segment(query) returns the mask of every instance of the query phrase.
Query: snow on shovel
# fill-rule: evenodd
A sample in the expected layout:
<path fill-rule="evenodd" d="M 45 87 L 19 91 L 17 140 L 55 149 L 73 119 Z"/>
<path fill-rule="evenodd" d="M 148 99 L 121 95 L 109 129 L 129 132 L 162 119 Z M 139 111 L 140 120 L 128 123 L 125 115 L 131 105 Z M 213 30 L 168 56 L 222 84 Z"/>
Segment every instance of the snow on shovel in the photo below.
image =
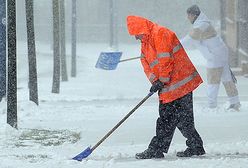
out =
<path fill-rule="evenodd" d="M 88 157 L 101 143 L 105 140 L 120 126 L 130 115 L 134 113 L 136 109 L 137 109 L 150 97 L 155 93 L 151 92 L 147 95 L 147 96 L 140 101 L 139 104 L 136 105 L 126 116 L 111 129 L 100 141 L 98 141 L 96 145 L 91 148 L 92 147 L 88 147 L 83 151 L 71 159 L 74 159 L 72 160 L 82 161 L 83 159 Z"/>
<path fill-rule="evenodd" d="M 122 56 L 122 52 L 101 52 L 97 62 L 95 66 L 97 68 L 107 70 L 115 70 L 118 64 L 118 63 L 131 60 L 140 58 L 141 57 L 136 57 L 123 60 L 120 60 L 121 56 Z"/>

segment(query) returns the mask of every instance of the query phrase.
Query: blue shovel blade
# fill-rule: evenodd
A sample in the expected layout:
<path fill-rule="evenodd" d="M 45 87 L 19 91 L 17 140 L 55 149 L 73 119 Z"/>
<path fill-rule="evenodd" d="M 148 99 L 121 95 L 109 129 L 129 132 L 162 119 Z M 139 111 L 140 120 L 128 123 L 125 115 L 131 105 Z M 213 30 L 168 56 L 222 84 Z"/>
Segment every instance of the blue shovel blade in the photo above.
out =
<path fill-rule="evenodd" d="M 89 147 L 83 151 L 79 154 L 72 158 L 73 160 L 82 161 L 83 159 L 88 157 L 92 152 L 91 148 Z"/>
<path fill-rule="evenodd" d="M 107 70 L 112 70 L 116 69 L 117 66 L 120 61 L 120 57 L 121 59 L 122 52 L 101 52 L 97 62 L 95 66 L 97 68 Z"/>

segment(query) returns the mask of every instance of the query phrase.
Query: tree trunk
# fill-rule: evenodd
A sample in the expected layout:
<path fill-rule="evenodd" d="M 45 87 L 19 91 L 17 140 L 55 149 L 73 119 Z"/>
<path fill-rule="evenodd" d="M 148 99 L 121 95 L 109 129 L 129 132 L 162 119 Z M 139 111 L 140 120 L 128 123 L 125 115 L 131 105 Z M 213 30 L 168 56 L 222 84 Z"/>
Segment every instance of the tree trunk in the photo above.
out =
<path fill-rule="evenodd" d="M 7 3 L 8 17 L 7 21 L 8 41 L 8 80 L 7 99 L 7 123 L 12 126 L 12 127 L 17 128 L 17 78 L 16 59 L 16 4 L 15 0 L 8 0 Z"/>
<path fill-rule="evenodd" d="M 33 0 L 26 0 L 26 17 L 27 33 L 28 49 L 28 53 L 29 71 L 29 84 L 28 82 L 29 90 L 29 99 L 34 102 L 38 105 L 39 104 L 38 99 L 38 94 L 37 77 L 36 58 L 35 39 L 34 26 L 33 7 Z"/>
<path fill-rule="evenodd" d="M 0 0 L 0 103 L 2 99 L 6 94 L 6 0 Z"/>
<path fill-rule="evenodd" d="M 76 40 L 77 42 L 77 25 L 76 27 L 77 21 L 77 17 L 76 4 L 77 0 L 72 0 L 72 37 L 71 42 L 72 40 L 71 53 L 72 56 L 71 61 L 71 75 L 72 77 L 76 77 L 77 66 L 76 61 L 76 56 L 77 44 Z"/>
<path fill-rule="evenodd" d="M 60 89 L 60 43 L 59 18 L 59 0 L 53 0 L 53 47 L 54 63 L 53 78 L 52 93 L 59 93 Z"/>
<path fill-rule="evenodd" d="M 64 0 L 60 0 L 60 34 L 61 48 L 60 46 L 61 52 L 61 73 L 62 81 L 68 81 L 67 69 L 66 56 L 66 45 L 65 28 L 65 2 Z"/>
<path fill-rule="evenodd" d="M 118 45 L 117 30 L 117 15 L 116 4 L 115 0 L 110 0 L 110 7 L 109 5 L 110 11 L 110 38 L 109 36 L 110 40 L 110 48 L 111 48 L 115 51 L 119 50 L 118 49 Z"/>

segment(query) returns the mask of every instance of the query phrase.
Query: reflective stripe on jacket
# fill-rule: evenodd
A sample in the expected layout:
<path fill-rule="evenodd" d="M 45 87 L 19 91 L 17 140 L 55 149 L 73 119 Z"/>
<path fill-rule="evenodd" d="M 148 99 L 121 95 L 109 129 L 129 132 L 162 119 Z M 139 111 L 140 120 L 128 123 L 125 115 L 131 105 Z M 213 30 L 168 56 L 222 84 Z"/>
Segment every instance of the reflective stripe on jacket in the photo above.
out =
<path fill-rule="evenodd" d="M 183 96 L 192 91 L 196 88 L 202 83 L 202 79 L 191 62 L 186 53 L 175 34 L 175 33 L 168 29 L 160 26 L 144 18 L 137 16 L 127 16 L 127 24 L 128 30 L 130 35 L 138 35 L 143 34 L 143 37 L 141 41 L 141 62 L 143 66 L 144 71 L 151 83 L 159 79 L 161 81 L 165 84 L 164 88 L 159 92 L 159 98 L 163 103 L 167 103 L 177 99 Z"/>

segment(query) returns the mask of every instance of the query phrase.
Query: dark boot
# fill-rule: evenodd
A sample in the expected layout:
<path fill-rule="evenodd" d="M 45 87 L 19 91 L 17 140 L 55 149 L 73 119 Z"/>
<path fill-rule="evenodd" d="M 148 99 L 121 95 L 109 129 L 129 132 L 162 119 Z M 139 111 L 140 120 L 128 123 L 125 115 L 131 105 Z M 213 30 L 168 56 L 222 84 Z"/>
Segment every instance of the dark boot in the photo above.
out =
<path fill-rule="evenodd" d="M 205 151 L 203 147 L 198 147 L 196 148 L 187 148 L 185 151 L 181 152 L 177 152 L 176 156 L 177 155 L 179 157 L 190 157 L 195 155 L 198 156 L 206 154 L 205 153 Z"/>
<path fill-rule="evenodd" d="M 164 158 L 164 156 L 163 152 L 159 151 L 160 150 L 156 150 L 150 148 L 146 149 L 144 152 L 138 153 L 135 155 L 136 160 L 137 159 L 145 159 L 160 158 Z"/>

